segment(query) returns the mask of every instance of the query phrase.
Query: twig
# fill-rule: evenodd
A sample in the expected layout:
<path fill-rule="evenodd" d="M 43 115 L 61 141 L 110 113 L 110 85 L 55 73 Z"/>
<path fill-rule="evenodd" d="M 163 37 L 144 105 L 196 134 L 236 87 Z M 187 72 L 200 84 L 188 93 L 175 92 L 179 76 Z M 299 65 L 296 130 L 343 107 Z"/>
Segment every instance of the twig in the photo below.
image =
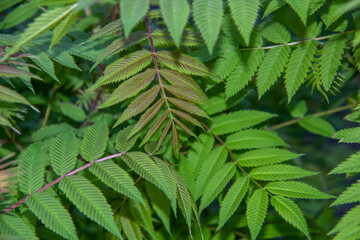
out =
<path fill-rule="evenodd" d="M 26 201 L 27 197 L 28 198 L 35 193 L 43 191 L 59 182 L 64 178 L 68 176 L 70 176 L 91 166 L 92 164 L 100 162 L 111 159 L 117 157 L 121 156 L 127 152 L 122 152 L 117 154 L 112 155 L 90 162 L 85 165 L 66 174 L 61 176 L 55 180 L 43 187 L 29 194 L 21 200 L 16 203 L 8 208 L 0 212 L 0 214 L 2 214 L 8 212 L 17 207 Z"/>
<path fill-rule="evenodd" d="M 349 109 L 350 109 L 356 106 L 356 104 L 349 104 L 344 106 L 328 110 L 310 115 L 310 116 L 319 117 L 332 114 L 335 113 Z M 285 127 L 296 123 L 300 121 L 303 118 L 297 118 L 272 126 L 267 128 L 267 130 L 273 130 Z"/>

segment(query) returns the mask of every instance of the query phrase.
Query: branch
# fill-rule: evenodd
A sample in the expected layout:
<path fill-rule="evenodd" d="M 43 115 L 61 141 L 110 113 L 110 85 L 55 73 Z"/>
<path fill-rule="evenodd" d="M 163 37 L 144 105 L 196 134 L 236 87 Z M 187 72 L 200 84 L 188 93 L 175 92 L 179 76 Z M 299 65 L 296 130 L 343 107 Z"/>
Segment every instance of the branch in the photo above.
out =
<path fill-rule="evenodd" d="M 328 110 L 310 115 L 310 116 L 319 117 L 332 114 L 335 113 L 349 109 L 350 109 L 356 106 L 356 103 L 352 103 L 344 106 Z M 291 120 L 272 126 L 267 128 L 267 130 L 273 130 L 285 127 L 296 123 L 300 121 L 303 118 L 299 118 Z"/>
<path fill-rule="evenodd" d="M 29 194 L 21 200 L 16 203 L 15 204 L 0 212 L 0 214 L 2 214 L 8 212 L 17 207 L 25 202 L 27 198 L 28 198 L 35 193 L 43 191 L 59 182 L 64 178 L 68 176 L 74 175 L 74 174 L 87 168 L 91 166 L 92 164 L 100 162 L 111 159 L 117 157 L 118 157 L 126 153 L 127 152 L 123 152 L 116 154 L 112 155 L 90 162 L 85 165 L 66 174 L 61 176 L 52 182 L 39 189 L 34 192 Z"/>

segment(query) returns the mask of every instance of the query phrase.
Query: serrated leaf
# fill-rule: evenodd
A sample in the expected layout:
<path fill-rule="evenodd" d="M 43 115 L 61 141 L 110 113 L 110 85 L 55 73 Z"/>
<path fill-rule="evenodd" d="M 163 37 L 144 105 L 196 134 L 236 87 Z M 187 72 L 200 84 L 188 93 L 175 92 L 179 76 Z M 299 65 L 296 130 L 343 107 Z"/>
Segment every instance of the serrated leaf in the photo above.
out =
<path fill-rule="evenodd" d="M 310 237 L 307 226 L 306 221 L 299 207 L 291 200 L 281 196 L 271 196 L 271 204 L 279 214 L 279 215 L 296 228 L 303 232 L 308 239 L 310 239 Z"/>
<path fill-rule="evenodd" d="M 145 202 L 145 206 L 141 205 L 136 201 L 130 199 L 129 203 L 130 211 L 137 222 L 141 227 L 145 230 L 155 239 L 155 232 L 154 227 L 152 222 L 151 211 L 149 206 L 147 202 Z"/>
<path fill-rule="evenodd" d="M 274 43 L 286 44 L 286 43 L 290 42 L 291 38 L 291 34 L 290 33 L 282 24 L 275 22 L 266 27 L 260 32 L 263 37 L 267 40 Z"/>
<path fill-rule="evenodd" d="M 105 161 L 98 163 L 92 164 L 89 169 L 90 171 L 104 183 L 116 191 L 144 205 L 145 205 L 144 199 L 138 189 L 135 187 L 133 179 L 129 176 L 127 172 L 121 168 L 111 160 L 107 160 L 109 161 Z"/>
<path fill-rule="evenodd" d="M 174 105 L 179 108 L 182 109 L 187 112 L 201 117 L 207 118 L 209 119 L 208 115 L 200 108 L 194 104 L 183 100 L 170 97 L 166 98 Z"/>
<path fill-rule="evenodd" d="M 257 236 L 261 229 L 261 228 L 266 216 L 268 205 L 268 194 L 265 190 L 261 189 L 256 189 L 250 198 L 248 202 L 246 212 L 246 216 L 252 239 L 256 239 Z"/>
<path fill-rule="evenodd" d="M 133 128 L 132 126 L 129 126 L 125 128 L 121 130 L 120 130 L 116 138 L 116 143 L 115 148 L 120 152 L 128 152 L 134 145 L 135 144 L 138 137 L 136 136 L 129 138 L 128 137 L 130 133 Z"/>
<path fill-rule="evenodd" d="M 215 173 L 208 183 L 205 189 L 201 199 L 201 203 L 199 208 L 199 212 L 200 214 L 203 210 L 205 208 L 214 200 L 225 187 L 230 180 L 234 175 L 236 170 L 236 164 L 231 162 L 232 163 L 227 163 L 220 169 Z"/>
<path fill-rule="evenodd" d="M 336 131 L 330 123 L 323 119 L 318 117 L 316 117 L 309 115 L 299 120 L 299 125 L 305 129 L 313 133 L 321 135 L 327 137 L 331 137 L 335 132 Z"/>
<path fill-rule="evenodd" d="M 3 101 L 13 103 L 19 103 L 27 105 L 31 107 L 35 110 L 38 111 L 35 107 L 33 107 L 29 101 L 24 97 L 15 91 L 12 90 L 6 87 L 0 85 L 0 101 Z"/>
<path fill-rule="evenodd" d="M 149 141 L 152 136 L 158 131 L 165 121 L 166 120 L 169 113 L 167 109 L 156 121 L 153 125 L 148 131 L 142 141 L 140 145 L 141 146 L 148 141 Z M 167 124 L 166 124 L 164 128 L 161 136 L 159 142 L 158 146 L 160 146 L 162 142 L 166 136 L 168 132 L 172 121 L 170 119 Z"/>
<path fill-rule="evenodd" d="M 278 163 L 292 159 L 298 158 L 299 157 L 303 155 L 301 154 L 297 154 L 284 149 L 270 148 L 263 148 L 265 149 L 260 149 L 248 151 L 237 156 L 236 157 L 236 158 L 241 166 L 248 167 L 254 167 L 272 164 Z"/>
<path fill-rule="evenodd" d="M 147 69 L 145 72 L 138 74 L 126 81 L 122 83 L 119 87 L 114 90 L 109 98 L 102 104 L 98 107 L 101 108 L 108 107 L 118 103 L 136 95 L 142 90 L 146 88 L 150 85 L 153 80 L 156 73 L 156 69 Z"/>
<path fill-rule="evenodd" d="M 275 114 L 271 114 L 266 112 L 251 110 L 239 110 L 241 111 L 231 112 L 227 114 L 222 114 L 213 118 L 214 123 L 211 128 L 212 132 L 217 135 L 221 135 L 238 131 L 242 129 L 250 127 L 258 124 L 268 119 L 276 116 Z"/>
<path fill-rule="evenodd" d="M 27 71 L 14 67 L 3 64 L 0 64 L 0 76 L 3 77 L 13 78 L 17 77 L 21 78 L 22 77 L 28 77 L 42 80 L 41 79 L 40 77 Z"/>
<path fill-rule="evenodd" d="M 181 111 L 174 109 L 170 109 L 172 110 L 170 111 L 179 117 L 193 124 L 194 125 L 198 126 L 202 128 L 203 127 L 199 121 L 195 118 L 191 116 L 191 115 Z"/>
<path fill-rule="evenodd" d="M 20 189 L 23 193 L 28 194 L 32 193 L 42 187 L 44 183 L 44 179 L 45 169 L 43 152 L 41 150 L 38 144 L 32 144 L 24 150 L 21 154 L 19 158 L 19 183 Z"/>
<path fill-rule="evenodd" d="M 129 206 L 125 205 L 121 208 L 120 215 L 120 220 L 123 231 L 125 235 L 128 239 L 141 240 L 143 239 L 143 235 L 141 231 L 140 227 L 137 222 L 132 216 L 129 210 Z"/>
<path fill-rule="evenodd" d="M 79 5 L 76 3 L 68 7 L 60 8 L 56 8 L 45 12 L 40 16 L 35 19 L 36 20 L 29 25 L 21 36 L 20 38 L 2 59 L 2 61 L 6 60 L 9 56 L 19 50 L 25 45 L 37 37 L 44 32 L 52 28 L 57 24 L 75 9 Z"/>
<path fill-rule="evenodd" d="M 341 63 L 342 55 L 347 42 L 347 36 L 344 34 L 334 34 L 330 38 L 325 44 L 322 50 L 322 54 L 320 60 L 320 73 L 321 81 L 326 91 L 330 90 L 334 80 L 334 78 L 337 73 L 339 67 Z"/>
<path fill-rule="evenodd" d="M 224 43 L 224 49 L 222 53 L 219 58 L 216 59 L 212 69 L 214 73 L 218 75 L 220 79 L 215 78 L 211 78 L 216 82 L 221 82 L 221 79 L 226 79 L 234 70 L 241 60 L 240 55 L 236 47 L 232 45 L 225 45 Z"/>
<path fill-rule="evenodd" d="M 106 229 L 119 238 L 122 239 L 118 228 L 114 220 L 112 211 L 110 206 L 107 202 L 105 198 L 99 189 L 93 185 L 90 181 L 83 177 L 78 175 L 73 175 L 65 178 L 60 181 L 59 186 L 60 190 L 65 193 L 66 197 L 85 215 Z"/>
<path fill-rule="evenodd" d="M 282 164 L 275 164 L 268 166 L 264 166 L 252 169 L 249 174 L 251 178 L 258 180 L 270 181 L 285 180 L 301 178 L 318 174 L 317 172 L 311 172 L 301 168 L 295 166 Z"/>
<path fill-rule="evenodd" d="M 50 47 L 51 48 L 57 43 L 61 40 L 62 37 L 66 35 L 67 31 L 74 25 L 77 19 L 77 15 L 75 13 L 71 12 L 68 16 L 61 21 L 54 29 L 52 38 L 51 42 Z"/>
<path fill-rule="evenodd" d="M 222 0 L 195 0 L 193 3 L 193 16 L 196 24 L 200 31 L 207 46 L 209 53 L 212 54 L 216 41 L 218 37 L 222 20 L 223 14 L 223 5 Z"/>
<path fill-rule="evenodd" d="M 263 17 L 264 18 L 275 11 L 282 7 L 286 4 L 285 0 L 272 0 L 269 4 L 264 12 Z"/>
<path fill-rule="evenodd" d="M 329 11 L 327 15 L 326 24 L 327 28 L 334 23 L 342 16 L 348 11 L 350 11 L 350 10 L 358 7 L 359 6 L 359 2 L 356 0 L 337 0 L 339 1 L 335 1 L 331 2 L 331 3 Z"/>
<path fill-rule="evenodd" d="M 315 54 L 316 54 L 317 47 L 318 41 L 310 41 L 302 44 L 299 44 L 295 50 L 291 53 L 289 61 L 287 68 L 285 72 L 285 85 L 289 101 L 291 100 L 293 96 L 300 86 L 304 83 L 307 73 Z"/>
<path fill-rule="evenodd" d="M 108 66 L 105 70 L 103 76 L 98 79 L 97 82 L 88 90 L 92 90 L 102 85 L 111 84 L 109 83 L 119 82 L 128 78 L 137 73 L 146 67 L 151 63 L 152 59 L 152 53 L 147 50 L 141 50 L 129 54 L 121 58 Z"/>
<path fill-rule="evenodd" d="M 145 154 L 140 152 L 130 152 L 121 156 L 121 159 L 134 171 L 143 178 L 148 181 L 152 183 L 159 188 L 168 196 L 169 196 L 169 194 L 166 186 L 165 183 L 164 177 L 158 166 Z"/>
<path fill-rule="evenodd" d="M 122 24 L 120 19 L 113 21 L 103 27 L 91 36 L 85 43 L 86 43 L 97 40 L 98 39 L 104 36 L 117 32 L 122 30 Z"/>
<path fill-rule="evenodd" d="M 13 236 L 15 235 L 14 239 L 15 238 L 19 237 L 23 239 L 27 239 L 32 240 L 36 239 L 37 240 L 38 238 L 30 227 L 30 226 L 26 224 L 22 218 L 17 215 L 13 214 L 2 214 L 0 217 L 0 228 L 2 231 L 2 235 Z"/>
<path fill-rule="evenodd" d="M 360 205 L 357 205 L 357 206 L 348 211 L 341 219 L 337 224 L 328 234 L 330 235 L 336 233 L 340 231 L 344 232 L 345 231 L 349 232 L 350 229 L 348 228 L 352 228 L 353 229 L 358 227 L 356 226 L 360 223 L 359 220 L 360 220 L 358 217 L 360 213 Z"/>
<path fill-rule="evenodd" d="M 39 10 L 37 5 L 32 2 L 29 2 L 21 4 L 20 5 L 8 13 L 2 20 L 0 24 L 0 29 L 3 29 L 10 28 L 19 24 L 32 17 Z M 7 2 L 1 1 L 1 5 L 0 8 L 4 8 L 5 6 L 9 6 Z M 20 1 L 18 0 L 14 1 L 12 1 L 13 3 L 11 4 L 18 4 L 16 3 Z"/>
<path fill-rule="evenodd" d="M 93 68 L 96 66 L 105 59 L 117 53 L 119 53 L 131 46 L 139 43 L 147 39 L 148 39 L 148 35 L 146 32 L 140 31 L 139 32 L 135 32 L 130 34 L 127 38 L 123 37 L 121 37 L 112 42 L 109 46 L 108 45 L 104 51 L 102 51 L 102 52 L 92 67 Z"/>
<path fill-rule="evenodd" d="M 338 196 L 336 200 L 333 202 L 331 206 L 334 206 L 344 204 L 359 202 L 360 200 L 360 180 L 359 180 L 355 183 L 354 183 Z"/>
<path fill-rule="evenodd" d="M 347 158 L 346 161 L 345 161 L 341 163 L 328 174 L 332 174 L 351 173 L 355 173 L 360 172 L 360 152 L 356 153 Z"/>
<path fill-rule="evenodd" d="M 350 143 L 360 143 L 360 127 L 357 127 L 353 128 L 343 129 L 339 131 L 338 131 L 334 134 L 333 138 L 338 139 L 340 139 L 339 142 Z"/>
<path fill-rule="evenodd" d="M 190 8 L 187 1 L 185 0 L 161 0 L 160 3 L 160 7 L 162 15 L 167 26 L 172 36 L 177 47 L 181 46 L 180 45 L 182 33 L 185 26 L 188 21 L 189 16 L 190 12 Z"/>
<path fill-rule="evenodd" d="M 286 146 L 286 143 L 274 132 L 270 132 L 266 130 L 252 129 L 247 129 L 249 130 L 244 130 L 237 133 L 231 135 L 227 137 L 226 141 L 226 145 L 231 149 L 241 149 L 260 148 L 271 147 L 282 146 Z"/>
<path fill-rule="evenodd" d="M 83 141 L 82 140 L 81 153 L 82 157 L 87 161 L 90 162 L 100 158 L 105 152 L 109 136 L 109 132 L 106 121 L 102 118 L 101 120 L 97 122 L 86 131 Z"/>
<path fill-rule="evenodd" d="M 173 70 L 179 71 L 179 72 L 191 75 L 204 76 L 213 76 L 214 74 L 202 63 L 196 59 L 190 56 L 183 54 L 175 53 L 163 50 L 156 52 L 156 58 L 163 64 L 167 67 Z"/>
<path fill-rule="evenodd" d="M 37 132 L 33 133 L 32 138 L 34 141 L 40 141 L 57 135 L 64 131 L 65 131 L 72 128 L 71 126 L 66 123 L 62 123 L 60 124 L 55 124 L 49 125 L 36 131 Z"/>
<path fill-rule="evenodd" d="M 180 86 L 164 84 L 163 87 L 169 92 L 173 95 L 181 99 L 187 100 L 187 101 L 199 104 L 204 104 L 208 103 L 208 99 L 206 98 L 205 94 L 203 94 L 193 90 L 193 89 L 186 86 Z"/>
<path fill-rule="evenodd" d="M 250 36 L 256 20 L 258 15 L 258 13 L 260 6 L 260 1 L 258 0 L 254 0 L 250 1 L 246 0 L 229 0 L 228 2 L 230 9 L 232 18 L 233 18 L 235 23 L 244 39 L 246 44 L 249 45 L 250 41 Z"/>
<path fill-rule="evenodd" d="M 288 61 L 291 49 L 290 47 L 285 45 L 286 46 L 281 46 L 270 49 L 266 54 L 262 62 L 261 63 L 257 74 L 256 83 L 259 95 L 259 98 L 276 82 L 283 72 Z"/>
<path fill-rule="evenodd" d="M 297 14 L 300 18 L 302 22 L 305 26 L 307 25 L 307 21 L 309 5 L 311 1 L 309 0 L 304 0 L 300 1 L 296 0 L 285 0 L 290 6 Z"/>
<path fill-rule="evenodd" d="M 219 221 L 217 229 L 217 231 L 223 226 L 234 213 L 239 206 L 249 187 L 249 178 L 245 177 L 241 177 L 236 179 L 236 181 L 235 181 L 227 192 L 221 204 L 219 215 Z"/>
<path fill-rule="evenodd" d="M 61 204 L 59 200 L 55 198 L 48 193 L 44 191 L 45 192 L 39 192 L 32 195 L 26 200 L 26 204 L 29 208 L 29 210 L 35 214 L 46 227 L 58 234 L 67 239 L 78 239 L 74 225 L 69 213 L 67 211 Z"/>
<path fill-rule="evenodd" d="M 145 110 L 155 99 L 158 94 L 160 89 L 159 85 L 154 86 L 154 87 L 147 91 L 142 94 L 133 101 L 122 114 L 121 116 L 114 125 L 114 127 L 118 126 L 120 124 Z"/>
<path fill-rule="evenodd" d="M 215 173 L 222 167 L 226 160 L 228 155 L 227 151 L 223 146 L 219 146 L 215 148 L 207 155 L 206 160 L 206 164 L 202 165 L 203 166 L 199 169 L 197 178 L 195 183 L 194 200 L 198 200 L 203 193 L 205 189 L 207 184 L 212 178 Z"/>
<path fill-rule="evenodd" d="M 180 143 L 178 132 L 176 128 L 176 126 L 174 122 L 172 120 L 172 141 L 173 151 L 175 155 L 176 159 L 177 158 L 179 157 Z"/>
<path fill-rule="evenodd" d="M 197 82 L 194 81 L 191 77 L 173 70 L 165 69 L 160 69 L 159 71 L 162 77 L 163 76 L 170 84 L 180 86 L 186 86 L 200 93 L 202 93 L 202 89 L 200 87 Z"/>
<path fill-rule="evenodd" d="M 120 5 L 120 10 L 121 20 L 123 24 L 124 28 L 125 37 L 128 37 L 131 31 L 138 23 L 144 16 L 148 11 L 150 2 L 150 0 L 121 0 Z"/>
<path fill-rule="evenodd" d="M 335 197 L 333 196 L 328 194 L 320 191 L 317 189 L 307 184 L 301 182 L 291 181 L 280 181 L 278 182 L 274 182 L 268 183 L 265 187 L 265 189 L 269 191 L 271 193 L 281 195 L 287 197 L 305 199 L 330 199 Z"/>
<path fill-rule="evenodd" d="M 86 114 L 84 110 L 82 108 L 71 103 L 65 103 L 61 105 L 61 110 L 63 114 L 72 119 L 75 121 L 79 122 L 83 122 L 86 118 Z"/>
<path fill-rule="evenodd" d="M 61 176 L 69 172 L 74 169 L 76 163 L 78 152 L 78 143 L 77 139 L 72 131 L 68 130 L 58 135 L 55 139 L 50 148 L 50 154 L 51 166 L 56 174 Z"/>
<path fill-rule="evenodd" d="M 300 101 L 295 105 L 296 106 L 292 108 L 290 112 L 291 116 L 295 118 L 300 118 L 304 117 L 304 116 L 307 112 L 308 111 L 305 99 Z"/>

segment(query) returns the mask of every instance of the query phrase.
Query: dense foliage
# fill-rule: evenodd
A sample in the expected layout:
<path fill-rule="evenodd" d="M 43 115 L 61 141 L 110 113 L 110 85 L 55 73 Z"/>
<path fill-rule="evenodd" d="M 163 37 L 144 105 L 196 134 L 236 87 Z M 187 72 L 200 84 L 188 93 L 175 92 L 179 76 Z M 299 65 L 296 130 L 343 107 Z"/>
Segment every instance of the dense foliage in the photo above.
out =
<path fill-rule="evenodd" d="M 360 182 L 356 181 L 360 168 L 360 152 L 352 154 L 356 145 L 341 145 L 336 142 L 360 143 L 360 96 L 357 83 L 360 66 L 360 4 L 358 0 L 135 0 L 1 0 L 0 5 L 0 225 L 0 239 L 256 239 L 360 239 Z"/>

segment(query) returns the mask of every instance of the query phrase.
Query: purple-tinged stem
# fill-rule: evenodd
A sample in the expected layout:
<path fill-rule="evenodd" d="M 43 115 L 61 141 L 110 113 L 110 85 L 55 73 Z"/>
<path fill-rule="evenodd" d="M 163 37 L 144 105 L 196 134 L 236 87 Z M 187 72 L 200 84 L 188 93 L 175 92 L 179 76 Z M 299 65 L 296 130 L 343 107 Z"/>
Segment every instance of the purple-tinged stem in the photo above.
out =
<path fill-rule="evenodd" d="M 66 174 L 61 176 L 52 182 L 39 189 L 34 192 L 29 194 L 24 198 L 8 208 L 0 212 L 0 214 L 2 214 L 8 212 L 25 202 L 27 198 L 28 198 L 35 193 L 43 191 L 48 188 L 59 182 L 64 178 L 67 176 L 70 176 L 91 166 L 92 164 L 104 161 L 117 157 L 121 156 L 127 152 L 123 152 L 116 154 L 112 155 L 99 159 L 93 161 L 88 163 L 85 165 Z"/>

